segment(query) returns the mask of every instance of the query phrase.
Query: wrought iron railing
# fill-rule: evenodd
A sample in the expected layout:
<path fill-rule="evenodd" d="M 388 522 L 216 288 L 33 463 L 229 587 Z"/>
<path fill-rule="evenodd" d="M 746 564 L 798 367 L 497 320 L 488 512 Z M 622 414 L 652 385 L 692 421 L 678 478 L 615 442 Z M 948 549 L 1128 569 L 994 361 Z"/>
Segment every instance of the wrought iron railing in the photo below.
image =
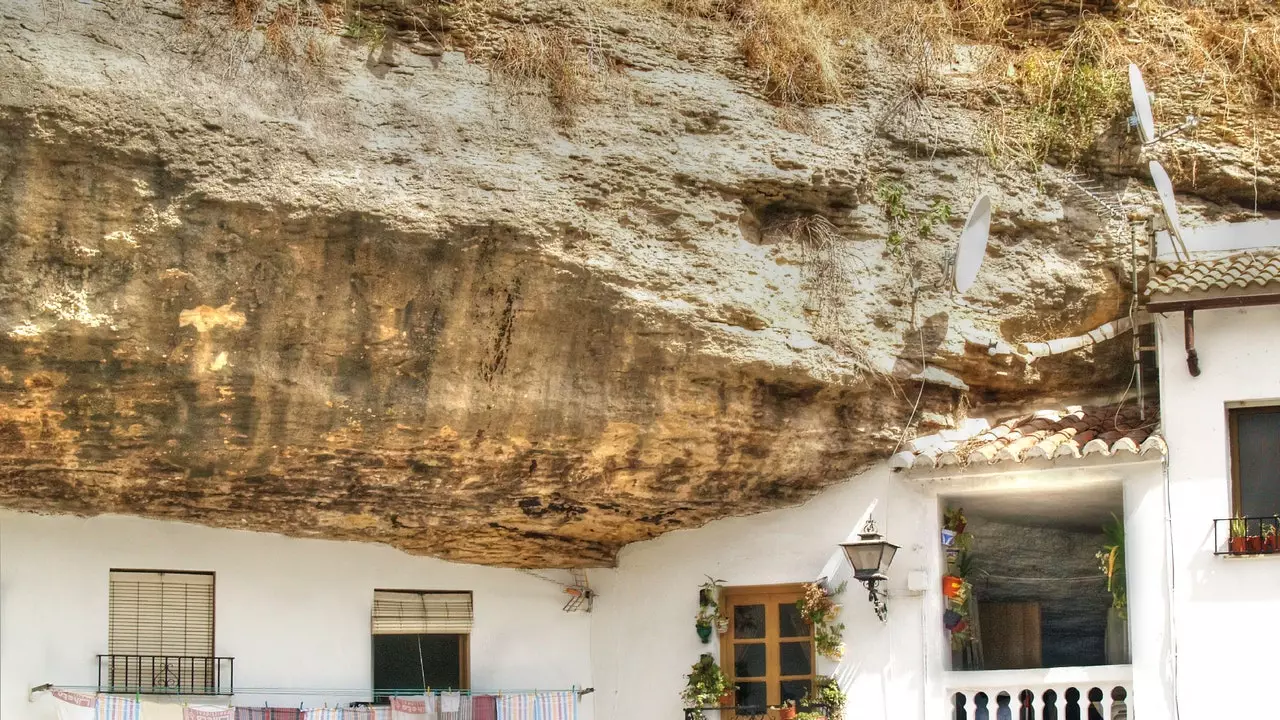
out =
<path fill-rule="evenodd" d="M 181 695 L 234 695 L 234 657 L 107 654 L 98 656 L 98 693 L 117 693 Z"/>
<path fill-rule="evenodd" d="M 684 708 L 684 720 L 777 720 L 781 715 L 780 708 L 760 706 L 706 706 Z M 826 704 L 817 704 L 799 703 L 795 709 L 796 713 L 815 713 L 823 717 L 828 717 Z"/>
<path fill-rule="evenodd" d="M 1214 521 L 1214 555 L 1241 556 L 1280 553 L 1280 517 L 1242 517 L 1218 519 Z"/>

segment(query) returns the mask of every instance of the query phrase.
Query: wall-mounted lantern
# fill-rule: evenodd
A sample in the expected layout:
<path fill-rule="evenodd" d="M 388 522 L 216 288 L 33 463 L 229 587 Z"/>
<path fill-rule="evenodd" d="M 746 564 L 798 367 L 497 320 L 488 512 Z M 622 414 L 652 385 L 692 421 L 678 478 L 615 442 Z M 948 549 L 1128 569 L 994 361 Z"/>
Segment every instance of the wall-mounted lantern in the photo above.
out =
<path fill-rule="evenodd" d="M 877 617 L 883 622 L 887 616 L 887 606 L 883 595 L 876 584 L 887 581 L 886 573 L 899 547 L 886 541 L 878 532 L 873 520 L 869 519 L 856 542 L 840 544 L 854 571 L 854 578 L 867 589 Z"/>

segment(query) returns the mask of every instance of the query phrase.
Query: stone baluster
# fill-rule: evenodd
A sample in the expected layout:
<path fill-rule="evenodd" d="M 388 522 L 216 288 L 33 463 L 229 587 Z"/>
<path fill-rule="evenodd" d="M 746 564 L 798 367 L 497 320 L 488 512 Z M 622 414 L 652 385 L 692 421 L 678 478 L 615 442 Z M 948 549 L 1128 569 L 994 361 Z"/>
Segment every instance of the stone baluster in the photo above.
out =
<path fill-rule="evenodd" d="M 1112 692 L 1112 688 L 1099 688 L 1102 694 L 1102 698 L 1099 704 L 1102 720 L 1112 720 L 1113 707 Z"/>

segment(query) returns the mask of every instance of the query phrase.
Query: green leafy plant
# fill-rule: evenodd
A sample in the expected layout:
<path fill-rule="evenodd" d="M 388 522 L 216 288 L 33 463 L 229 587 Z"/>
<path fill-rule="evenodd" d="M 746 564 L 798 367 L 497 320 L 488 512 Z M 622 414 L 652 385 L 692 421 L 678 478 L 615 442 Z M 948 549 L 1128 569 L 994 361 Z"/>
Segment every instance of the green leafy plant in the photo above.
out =
<path fill-rule="evenodd" d="M 690 673 L 686 675 L 687 683 L 681 697 L 689 707 L 696 708 L 718 705 L 720 698 L 730 690 L 730 683 L 710 653 L 704 653 L 692 667 Z M 694 710 L 694 716 L 701 719 L 703 715 L 702 710 Z"/>
<path fill-rule="evenodd" d="M 1231 519 L 1230 524 L 1230 534 L 1232 538 L 1244 538 L 1247 534 L 1247 524 L 1245 518 L 1241 516 L 1236 516 Z"/>
<path fill-rule="evenodd" d="M 843 638 L 844 624 L 836 621 L 841 608 L 834 599 L 844 591 L 847 583 L 843 583 L 831 590 L 823 583 L 806 583 L 804 596 L 795 604 L 803 617 L 813 630 L 815 646 L 818 653 L 831 660 L 838 661 L 843 657 L 844 649 Z"/>
<path fill-rule="evenodd" d="M 1125 533 L 1123 523 L 1113 514 L 1112 521 L 1104 525 L 1103 530 L 1105 541 L 1103 547 L 1097 554 L 1101 570 L 1107 578 L 1107 586 L 1113 597 L 1112 607 L 1116 609 L 1122 619 L 1127 613 L 1127 592 L 1124 547 Z"/>
<path fill-rule="evenodd" d="M 826 714 L 814 711 L 797 714 L 796 720 L 804 718 L 811 720 L 843 720 L 844 707 L 847 701 L 847 697 L 833 677 L 822 675 L 815 677 L 816 697 L 806 698 L 811 702 L 825 706 Z"/>

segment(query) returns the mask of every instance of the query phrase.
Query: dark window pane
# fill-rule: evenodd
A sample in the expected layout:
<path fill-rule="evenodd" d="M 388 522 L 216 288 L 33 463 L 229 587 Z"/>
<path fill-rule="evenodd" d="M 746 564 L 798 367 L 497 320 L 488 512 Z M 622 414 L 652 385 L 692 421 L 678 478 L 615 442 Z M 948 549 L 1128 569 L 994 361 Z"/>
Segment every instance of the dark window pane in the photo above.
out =
<path fill-rule="evenodd" d="M 765 682 L 740 682 L 736 684 L 735 705 L 742 707 L 764 708 L 767 704 L 767 688 Z"/>
<path fill-rule="evenodd" d="M 375 690 L 423 690 L 427 687 L 438 688 L 459 688 L 461 683 L 460 644 L 463 636 L 453 634 L 391 635 L 373 635 L 373 682 Z M 382 695 L 374 701 L 386 701 Z"/>
<path fill-rule="evenodd" d="M 1264 411 L 1233 411 L 1236 415 L 1238 451 L 1238 473 L 1240 484 L 1241 515 L 1258 516 L 1270 517 L 1280 513 L 1280 479 L 1275 468 L 1280 467 L 1280 409 Z"/>
<path fill-rule="evenodd" d="M 794 603 L 779 604 L 779 637 L 808 637 L 811 629 Z"/>
<path fill-rule="evenodd" d="M 765 605 L 734 605 L 734 636 L 738 639 L 764 638 L 765 634 Z"/>
<path fill-rule="evenodd" d="M 766 648 L 764 644 L 735 644 L 734 649 L 734 678 L 764 677 L 766 673 Z"/>
<path fill-rule="evenodd" d="M 807 641 L 804 642 L 788 642 L 780 643 L 780 676 L 810 675 L 812 671 L 811 644 Z"/>
<path fill-rule="evenodd" d="M 780 683 L 781 698 L 783 702 L 790 700 L 798 702 L 810 695 L 811 684 L 809 680 L 787 680 Z"/>

